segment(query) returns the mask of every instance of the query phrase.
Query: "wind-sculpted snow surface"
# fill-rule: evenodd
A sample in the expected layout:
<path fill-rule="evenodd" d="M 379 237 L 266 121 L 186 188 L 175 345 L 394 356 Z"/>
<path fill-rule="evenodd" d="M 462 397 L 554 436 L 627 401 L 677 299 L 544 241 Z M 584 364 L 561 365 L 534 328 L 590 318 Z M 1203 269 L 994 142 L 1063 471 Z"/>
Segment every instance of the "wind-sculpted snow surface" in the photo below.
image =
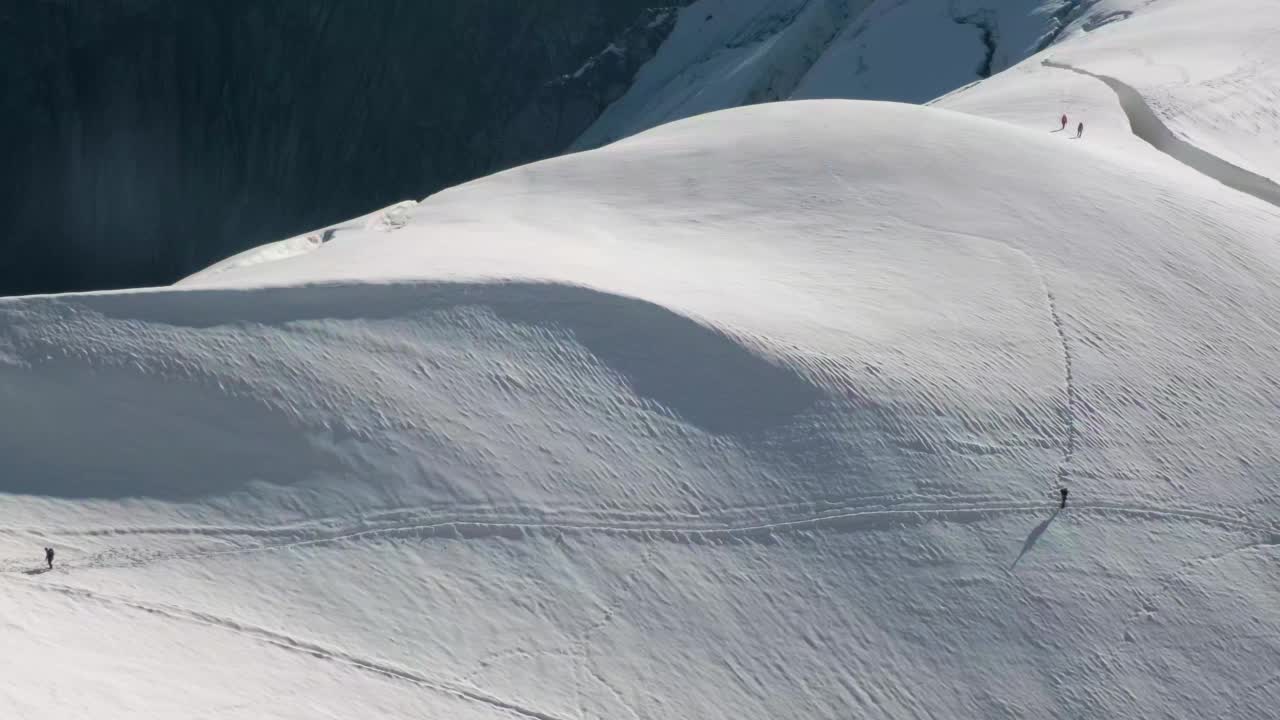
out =
<path fill-rule="evenodd" d="M 1280 366 L 1280 253 L 1272 236 L 1280 211 L 1138 145 L 1116 152 L 948 109 L 816 100 L 760 106 L 692 118 L 602 149 L 512 170 L 298 240 L 244 254 L 165 290 L 12 299 L 0 303 L 0 514 L 0 615 L 7 641 L 0 704 L 31 716 L 92 710 L 122 718 L 181 713 L 207 717 L 694 717 L 1266 717 L 1276 702 L 1280 636 L 1277 501 L 1268 493 L 1280 447 L 1275 368 Z M 52 572 L 35 559 L 45 544 L 59 552 Z M 1054 513 L 1059 484 L 1071 487 L 1071 506 Z"/>

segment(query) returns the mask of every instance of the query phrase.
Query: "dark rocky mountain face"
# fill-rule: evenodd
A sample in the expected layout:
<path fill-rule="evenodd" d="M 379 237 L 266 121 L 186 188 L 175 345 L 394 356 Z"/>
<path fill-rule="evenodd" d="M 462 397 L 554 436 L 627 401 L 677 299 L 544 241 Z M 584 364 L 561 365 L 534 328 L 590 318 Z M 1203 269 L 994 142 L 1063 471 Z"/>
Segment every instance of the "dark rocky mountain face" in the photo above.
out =
<path fill-rule="evenodd" d="M 165 284 L 241 249 L 293 235 L 510 166 L 560 153 L 618 96 L 675 25 L 672 0 L 303 0 L 26 0 L 0 9 L 0 295 Z"/>

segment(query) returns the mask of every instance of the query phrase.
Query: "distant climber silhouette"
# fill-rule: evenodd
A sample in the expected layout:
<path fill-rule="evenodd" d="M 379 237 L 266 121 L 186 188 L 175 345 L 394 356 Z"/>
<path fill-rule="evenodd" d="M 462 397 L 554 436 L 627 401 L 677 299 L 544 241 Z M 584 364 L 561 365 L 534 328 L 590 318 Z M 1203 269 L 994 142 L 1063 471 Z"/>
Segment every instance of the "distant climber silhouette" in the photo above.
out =
<path fill-rule="evenodd" d="M 1076 138 L 1081 138 L 1083 134 L 1084 126 L 1083 122 L 1078 123 Z"/>
<path fill-rule="evenodd" d="M 51 547 L 45 547 L 45 556 L 48 567 L 48 569 L 52 570 L 55 553 L 54 549 Z"/>
<path fill-rule="evenodd" d="M 1061 130 L 1065 130 L 1067 126 L 1068 122 L 1068 116 L 1064 113 L 1061 117 Z"/>
<path fill-rule="evenodd" d="M 1061 500 L 1060 509 L 1066 508 L 1068 493 L 1068 489 L 1064 487 L 1060 489 Z"/>

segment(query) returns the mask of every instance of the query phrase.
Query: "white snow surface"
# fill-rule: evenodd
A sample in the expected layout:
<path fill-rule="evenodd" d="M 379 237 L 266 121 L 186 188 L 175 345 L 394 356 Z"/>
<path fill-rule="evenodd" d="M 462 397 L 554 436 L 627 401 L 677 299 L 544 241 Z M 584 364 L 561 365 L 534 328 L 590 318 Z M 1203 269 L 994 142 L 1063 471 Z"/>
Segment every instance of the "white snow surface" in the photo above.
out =
<path fill-rule="evenodd" d="M 1085 17 L 1095 0 L 1019 0 L 699 0 L 682 10 L 676 27 L 655 57 L 641 69 L 628 93 L 612 104 L 575 144 L 580 148 L 594 147 L 667 122 L 711 111 L 774 100 L 847 98 L 923 102 L 1015 64 L 1055 38 L 1070 20 Z"/>
<path fill-rule="evenodd" d="M 1280 7 L 1258 0 L 1092 4 L 1047 49 L 1008 71 L 926 106 L 836 99 L 775 103 L 693 117 L 593 151 L 526 166 L 228 260 L 169 289 L 0 299 L 0 717 L 223 718 L 406 717 L 501 718 L 1271 718 L 1280 704 L 1280 524 L 1274 482 L 1280 463 L 1280 210 L 1266 195 L 1278 171 L 1274 129 Z M 1056 130 L 1062 111 L 1087 122 L 1084 139 Z M 55 569 L 43 572 L 40 547 L 57 549 Z M 1133 14 L 1084 28 L 1097 12 Z M 1056 511 L 1060 486 L 1071 488 L 1069 508 Z"/>

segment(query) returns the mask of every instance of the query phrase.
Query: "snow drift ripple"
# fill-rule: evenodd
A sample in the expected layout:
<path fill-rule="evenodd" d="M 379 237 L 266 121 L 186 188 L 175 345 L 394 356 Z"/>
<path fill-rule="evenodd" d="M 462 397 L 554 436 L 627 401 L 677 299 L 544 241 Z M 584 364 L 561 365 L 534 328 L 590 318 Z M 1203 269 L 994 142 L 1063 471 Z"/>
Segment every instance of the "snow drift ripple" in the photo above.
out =
<path fill-rule="evenodd" d="M 0 365 L 0 403 L 25 422 L 0 433 L 0 450 L 11 469 L 0 492 L 77 497 L 126 497 L 193 498 L 236 489 L 253 480 L 282 485 L 333 472 L 327 467 L 361 468 L 344 445 L 373 439 L 362 432 L 342 440 L 307 421 L 287 399 L 253 381 L 254 368 L 288 364 L 288 345 L 302 336 L 323 335 L 335 325 L 381 321 L 416 324 L 428 317 L 450 316 L 462 324 L 490 322 L 569 337 L 644 402 L 709 434 L 741 437 L 769 431 L 818 401 L 820 390 L 792 369 L 771 361 L 735 338 L 650 302 L 567 284 L 513 283 L 415 283 L 395 285 L 317 285 L 304 287 L 104 294 L 0 303 L 0 337 L 6 337 L 18 361 Z M 250 356 L 248 372 L 209 366 L 209 358 L 227 349 L 238 332 L 265 338 L 284 332 L 275 342 L 282 357 Z M 81 402 L 103 407 L 114 422 L 62 410 Z M 11 332 L 27 312 L 40 314 L 34 332 Z M 228 465 L 255 468 L 254 477 L 224 477 L 220 470 Z M 184 349 L 153 329 L 164 328 L 190 342 Z M 59 449 L 70 445 L 85 451 L 71 456 Z M 284 372 L 305 373 L 306 367 L 281 368 Z"/>

